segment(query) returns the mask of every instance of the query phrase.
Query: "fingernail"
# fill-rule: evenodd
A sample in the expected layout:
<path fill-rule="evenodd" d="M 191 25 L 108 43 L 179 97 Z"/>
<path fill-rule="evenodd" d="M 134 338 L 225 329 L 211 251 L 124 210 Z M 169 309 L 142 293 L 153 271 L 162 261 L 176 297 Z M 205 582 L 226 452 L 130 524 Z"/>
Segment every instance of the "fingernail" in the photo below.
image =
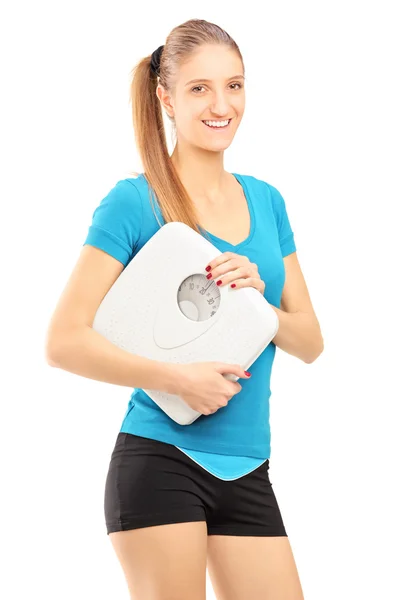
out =
<path fill-rule="evenodd" d="M 251 373 L 247 371 L 245 371 L 246 376 L 251 377 Z"/>
<path fill-rule="evenodd" d="M 211 270 L 211 266 L 207 266 L 205 270 L 207 271 L 207 272 Z"/>

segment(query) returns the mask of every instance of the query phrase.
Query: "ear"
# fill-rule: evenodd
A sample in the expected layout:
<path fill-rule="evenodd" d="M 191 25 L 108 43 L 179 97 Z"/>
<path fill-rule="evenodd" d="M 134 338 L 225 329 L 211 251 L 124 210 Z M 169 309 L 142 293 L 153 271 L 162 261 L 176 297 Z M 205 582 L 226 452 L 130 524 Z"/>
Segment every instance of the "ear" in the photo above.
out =
<path fill-rule="evenodd" d="M 174 117 L 174 108 L 172 103 L 171 102 L 172 99 L 171 96 L 165 89 L 161 84 L 158 84 L 156 91 L 157 97 L 158 97 L 168 116 L 172 118 Z"/>

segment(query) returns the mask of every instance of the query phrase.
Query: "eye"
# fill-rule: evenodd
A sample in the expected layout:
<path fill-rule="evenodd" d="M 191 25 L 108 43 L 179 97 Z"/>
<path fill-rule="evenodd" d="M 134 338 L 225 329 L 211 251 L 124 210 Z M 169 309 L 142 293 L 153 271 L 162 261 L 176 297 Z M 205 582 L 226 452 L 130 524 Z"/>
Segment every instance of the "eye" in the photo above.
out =
<path fill-rule="evenodd" d="M 229 85 L 235 85 L 239 87 L 235 89 L 241 89 L 243 87 L 241 83 L 236 82 Z M 197 90 L 201 88 L 203 88 L 206 86 L 200 85 L 197 86 L 191 89 L 191 91 Z M 197 93 L 196 91 L 195 93 Z"/>
<path fill-rule="evenodd" d="M 192 87 L 192 91 L 203 87 L 205 86 L 200 85 L 198 86 L 197 86 L 193 88 Z"/>

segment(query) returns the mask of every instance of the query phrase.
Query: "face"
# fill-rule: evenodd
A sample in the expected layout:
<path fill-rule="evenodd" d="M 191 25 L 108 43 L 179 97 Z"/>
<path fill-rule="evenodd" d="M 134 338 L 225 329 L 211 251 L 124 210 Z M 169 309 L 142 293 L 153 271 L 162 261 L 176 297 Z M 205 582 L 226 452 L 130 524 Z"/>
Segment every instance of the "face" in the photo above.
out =
<path fill-rule="evenodd" d="M 174 119 L 176 127 L 178 143 L 182 141 L 208 150 L 221 151 L 229 147 L 242 119 L 245 107 L 245 94 L 242 62 L 236 52 L 223 46 L 213 45 L 203 46 L 184 64 L 180 67 L 175 89 L 172 94 L 167 93 L 163 87 L 159 85 L 157 89 L 157 94 L 168 115 Z M 225 121 L 229 119 L 229 123 L 226 127 L 209 126 L 204 121 Z"/>

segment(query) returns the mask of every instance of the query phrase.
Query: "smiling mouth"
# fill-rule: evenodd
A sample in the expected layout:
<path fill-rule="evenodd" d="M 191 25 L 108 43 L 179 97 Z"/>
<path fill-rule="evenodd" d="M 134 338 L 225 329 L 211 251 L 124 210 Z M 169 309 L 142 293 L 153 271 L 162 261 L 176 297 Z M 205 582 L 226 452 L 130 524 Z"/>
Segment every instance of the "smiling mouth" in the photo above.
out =
<path fill-rule="evenodd" d="M 206 120 L 202 120 L 202 121 L 205 125 L 207 127 L 212 130 L 225 130 L 229 127 L 232 120 L 232 118 L 230 118 L 229 120 L 228 118 L 228 123 L 226 125 L 222 126 L 221 125 L 217 126 L 207 125 Z"/>

